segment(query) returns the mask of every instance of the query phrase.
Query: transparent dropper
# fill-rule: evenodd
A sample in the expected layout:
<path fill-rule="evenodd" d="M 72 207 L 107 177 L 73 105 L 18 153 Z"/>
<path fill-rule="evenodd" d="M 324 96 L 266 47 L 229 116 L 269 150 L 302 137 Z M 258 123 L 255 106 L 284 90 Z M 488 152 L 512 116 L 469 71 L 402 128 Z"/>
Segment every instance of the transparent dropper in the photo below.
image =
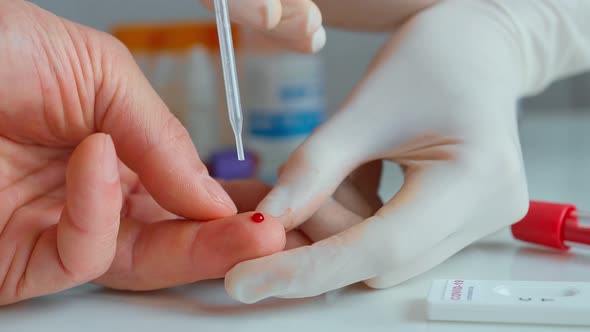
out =
<path fill-rule="evenodd" d="M 221 53 L 221 57 L 225 86 L 229 119 L 235 138 L 238 160 L 242 161 L 245 160 L 242 136 L 242 131 L 243 121 L 240 98 L 234 50 L 233 46 L 232 33 L 227 0 L 215 0 L 214 3 L 217 26 L 219 40 Z"/>

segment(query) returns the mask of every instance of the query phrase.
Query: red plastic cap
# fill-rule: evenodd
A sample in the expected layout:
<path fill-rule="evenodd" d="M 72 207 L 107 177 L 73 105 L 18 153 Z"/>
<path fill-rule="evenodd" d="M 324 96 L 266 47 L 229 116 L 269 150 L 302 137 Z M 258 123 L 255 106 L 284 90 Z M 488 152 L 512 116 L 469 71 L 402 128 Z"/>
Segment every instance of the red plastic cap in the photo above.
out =
<path fill-rule="evenodd" d="M 576 208 L 574 205 L 532 201 L 529 208 L 528 214 L 519 222 L 512 226 L 512 232 L 515 238 L 520 240 L 554 248 L 562 250 L 567 250 L 570 248 L 564 244 L 563 230 L 565 222 Z"/>

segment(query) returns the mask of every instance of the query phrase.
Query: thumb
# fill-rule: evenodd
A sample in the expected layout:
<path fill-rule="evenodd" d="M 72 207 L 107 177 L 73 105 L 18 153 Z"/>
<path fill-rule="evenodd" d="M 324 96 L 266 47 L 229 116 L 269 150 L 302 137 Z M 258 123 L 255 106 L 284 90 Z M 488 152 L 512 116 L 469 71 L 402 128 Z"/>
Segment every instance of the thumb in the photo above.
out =
<path fill-rule="evenodd" d="M 111 139 L 105 134 L 94 134 L 83 140 L 74 151 L 68 165 L 66 176 L 66 202 L 58 225 L 50 228 L 37 236 L 37 241 L 28 259 L 26 269 L 21 278 L 19 286 L 21 290 L 17 295 L 17 300 L 49 294 L 87 282 L 106 272 L 114 258 L 119 227 L 122 198 L 117 157 Z"/>
<path fill-rule="evenodd" d="M 193 143 L 187 131 L 180 122 L 169 110 L 145 78 L 129 52 L 120 42 L 110 36 L 91 31 L 89 38 L 92 47 L 97 53 L 102 54 L 95 69 L 97 73 L 95 112 L 97 130 L 109 134 L 112 138 L 122 161 L 138 175 L 145 187 L 161 206 L 175 214 L 195 220 L 209 220 L 223 217 L 236 213 L 236 207 L 222 187 L 210 177 L 205 166 L 200 159 Z"/>

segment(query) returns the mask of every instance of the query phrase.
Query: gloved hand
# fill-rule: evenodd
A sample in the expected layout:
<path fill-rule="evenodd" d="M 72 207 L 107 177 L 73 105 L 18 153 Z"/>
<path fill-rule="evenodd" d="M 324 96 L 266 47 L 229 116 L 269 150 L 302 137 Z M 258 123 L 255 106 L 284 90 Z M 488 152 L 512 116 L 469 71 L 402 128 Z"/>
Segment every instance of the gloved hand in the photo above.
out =
<path fill-rule="evenodd" d="M 517 102 L 520 97 L 537 93 L 554 80 L 590 68 L 590 1 L 574 0 L 447 0 L 421 12 L 404 24 L 377 56 L 366 76 L 340 111 L 316 131 L 290 158 L 281 171 L 278 183 L 257 209 L 279 217 L 287 230 L 298 228 L 313 241 L 311 245 L 240 263 L 226 275 L 226 287 L 230 295 L 241 302 L 252 303 L 268 297 L 292 298 L 313 296 L 361 281 L 374 288 L 390 287 L 430 269 L 473 242 L 519 220 L 528 210 L 528 196 L 517 128 Z M 405 174 L 405 181 L 399 192 L 381 207 L 376 196 L 380 160 L 398 163 Z M 344 179 L 351 174 L 358 186 L 349 197 L 330 198 Z"/>
<path fill-rule="evenodd" d="M 282 250 L 285 242 L 284 228 L 269 216 L 264 223 L 258 224 L 250 220 L 251 213 L 235 215 L 237 203 L 250 212 L 256 204 L 243 202 L 255 194 L 256 187 L 249 186 L 250 192 L 229 194 L 208 175 L 187 132 L 170 112 L 145 79 L 126 48 L 109 35 L 63 20 L 27 2 L 18 0 L 0 0 L 0 305 L 52 293 L 90 281 L 115 288 L 142 290 L 160 288 L 223 276 L 235 263 Z M 218 220 L 206 223 L 184 220 L 180 217 L 200 221 Z"/>
<path fill-rule="evenodd" d="M 330 26 L 342 28 L 353 28 L 357 30 L 374 31 L 382 31 L 394 28 L 415 12 L 433 3 L 436 0 L 292 0 L 228 0 L 228 3 L 231 19 L 243 25 L 263 31 L 276 44 L 291 50 L 308 53 L 314 53 L 320 51 L 326 43 L 326 32 L 322 25 L 323 21 Z M 214 7 L 214 0 L 201 0 L 202 4 L 212 12 Z"/>

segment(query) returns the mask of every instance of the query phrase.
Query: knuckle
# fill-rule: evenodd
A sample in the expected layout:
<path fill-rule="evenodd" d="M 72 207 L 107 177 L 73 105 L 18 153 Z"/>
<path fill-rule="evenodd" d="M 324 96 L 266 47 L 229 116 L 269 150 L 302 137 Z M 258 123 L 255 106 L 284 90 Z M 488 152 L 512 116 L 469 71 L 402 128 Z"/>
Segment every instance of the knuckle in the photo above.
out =
<path fill-rule="evenodd" d="M 389 278 L 385 276 L 380 276 L 375 278 L 364 281 L 365 284 L 369 287 L 373 289 L 384 289 L 388 288 L 393 287 L 404 281 L 400 280 L 397 280 Z"/>
<path fill-rule="evenodd" d="M 116 58 L 121 57 L 126 59 L 131 60 L 133 57 L 129 49 L 124 42 L 114 36 L 110 34 L 105 33 L 101 35 L 103 36 L 103 43 L 104 47 L 108 49 L 109 53 Z"/>
<path fill-rule="evenodd" d="M 98 129 L 102 129 L 108 123 L 114 121 L 120 121 L 122 117 L 130 116 L 119 110 L 125 110 L 132 109 L 137 102 L 130 93 L 131 90 L 137 88 L 128 82 L 136 77 L 140 72 L 130 51 L 122 41 L 107 33 L 98 32 L 86 37 L 89 56 L 93 66 L 96 101 L 95 112 L 95 122 Z"/>
<path fill-rule="evenodd" d="M 107 67 L 102 70 L 109 69 L 109 74 L 114 74 L 117 70 L 121 68 L 121 63 L 127 64 L 135 62 L 131 52 L 124 42 L 113 35 L 105 32 L 90 30 L 85 30 L 86 36 L 86 41 L 89 53 L 93 59 L 95 64 Z"/>

